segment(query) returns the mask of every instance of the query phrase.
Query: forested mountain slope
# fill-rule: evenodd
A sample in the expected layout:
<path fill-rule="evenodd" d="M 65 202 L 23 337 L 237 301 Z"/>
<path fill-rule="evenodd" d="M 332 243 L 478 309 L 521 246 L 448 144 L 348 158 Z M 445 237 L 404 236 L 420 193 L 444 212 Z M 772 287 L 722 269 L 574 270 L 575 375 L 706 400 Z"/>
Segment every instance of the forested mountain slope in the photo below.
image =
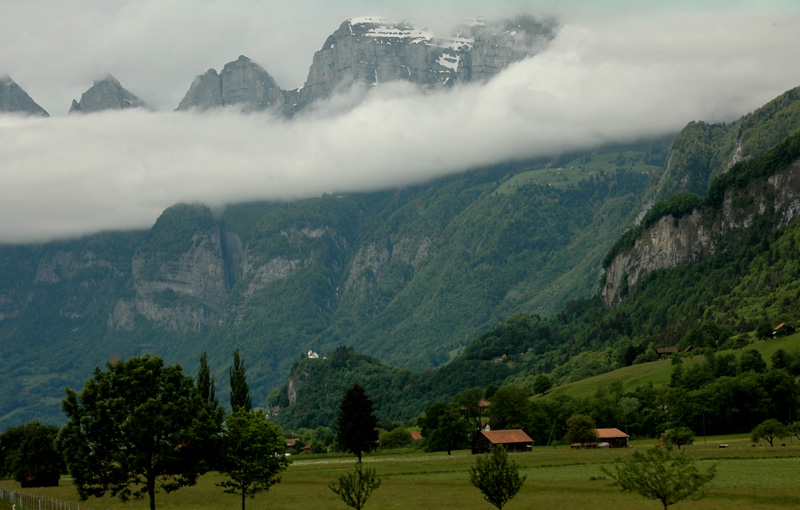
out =
<path fill-rule="evenodd" d="M 770 337 L 774 326 L 783 323 L 795 325 L 799 319 L 796 304 L 800 296 L 800 223 L 793 216 L 800 208 L 800 131 L 761 156 L 739 164 L 715 180 L 706 199 L 687 200 L 683 196 L 652 211 L 643 228 L 637 229 L 634 252 L 642 239 L 659 239 L 651 232 L 664 222 L 671 228 L 685 228 L 685 240 L 696 241 L 702 237 L 689 229 L 708 230 L 705 238 L 715 249 L 695 249 L 696 257 L 652 271 L 630 286 L 613 309 L 606 306 L 599 296 L 568 302 L 564 310 L 545 319 L 534 315 L 516 315 L 494 326 L 468 345 L 461 355 L 439 370 L 416 373 L 392 368 L 351 352 L 339 351 L 329 360 L 301 360 L 294 365 L 288 384 L 271 395 L 270 402 L 279 422 L 292 427 L 329 425 L 335 416 L 335 404 L 342 385 L 362 382 L 385 417 L 396 420 L 413 418 L 434 401 L 448 401 L 467 388 L 509 384 L 523 387 L 532 395 L 536 375 L 547 374 L 555 385 L 612 371 L 617 368 L 659 359 L 656 347 L 676 347 L 679 353 L 691 347 L 693 353 L 705 355 L 706 361 L 673 378 L 667 390 L 640 388 L 626 397 L 640 400 L 643 407 L 630 417 L 640 420 L 641 433 L 654 434 L 679 418 L 698 428 L 701 419 L 698 401 L 723 392 L 727 408 L 718 407 L 729 419 L 708 420 L 709 427 L 722 432 L 747 431 L 767 416 L 787 420 L 784 400 L 797 391 L 786 374 L 751 375 L 729 351 L 715 357 L 715 352 L 746 349 L 758 335 Z M 657 394 L 674 405 L 674 419 L 648 417 Z M 609 411 L 617 402 L 605 403 L 602 409 L 577 409 L 598 414 L 603 426 L 618 426 Z M 735 401 L 736 395 L 749 399 L 747 406 Z M 790 360 L 800 360 L 800 352 L 790 352 Z M 800 365 L 793 361 L 791 370 L 800 370 Z M 549 407 L 564 406 L 561 401 Z"/>
<path fill-rule="evenodd" d="M 207 351 L 224 401 L 227 395 L 227 372 L 235 347 L 241 349 L 255 405 L 266 405 L 267 394 L 286 380 L 292 361 L 311 350 L 327 354 L 343 343 L 396 365 L 423 369 L 443 364 L 484 329 L 512 313 L 528 309 L 551 314 L 567 299 L 596 291 L 601 257 L 626 225 L 632 224 L 639 198 L 656 166 L 643 162 L 643 152 L 666 154 L 662 141 L 632 148 L 617 162 L 618 150 L 583 154 L 579 162 L 520 162 L 473 170 L 421 185 L 375 193 L 334 195 L 285 203 L 234 204 L 216 212 L 203 205 L 180 204 L 165 210 L 150 231 L 100 234 L 77 240 L 25 246 L 0 245 L 0 340 L 6 347 L 0 355 L 9 377 L 0 382 L 0 426 L 38 419 L 57 423 L 63 386 L 78 387 L 95 366 L 111 359 L 152 352 L 194 371 L 202 351 Z"/>

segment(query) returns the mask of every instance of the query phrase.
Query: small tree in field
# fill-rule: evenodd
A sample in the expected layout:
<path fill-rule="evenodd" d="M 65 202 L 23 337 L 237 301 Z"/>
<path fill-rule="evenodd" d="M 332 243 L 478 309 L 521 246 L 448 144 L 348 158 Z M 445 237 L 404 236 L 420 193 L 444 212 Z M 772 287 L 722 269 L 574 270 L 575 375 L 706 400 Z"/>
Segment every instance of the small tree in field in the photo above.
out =
<path fill-rule="evenodd" d="M 372 492 L 380 486 L 381 480 L 377 475 L 375 470 L 371 468 L 364 468 L 361 463 L 357 463 L 353 472 L 347 473 L 340 475 L 338 482 L 330 482 L 329 488 L 340 497 L 347 506 L 357 510 L 361 510 L 366 503 Z"/>
<path fill-rule="evenodd" d="M 527 476 L 520 476 L 516 464 L 508 460 L 508 455 L 504 446 L 494 447 L 488 455 L 478 457 L 474 466 L 470 468 L 470 483 L 482 492 L 485 500 L 500 510 L 510 500 L 517 494 L 525 480 Z"/>
<path fill-rule="evenodd" d="M 663 437 L 665 444 L 672 446 L 677 446 L 679 450 L 682 445 L 692 444 L 694 440 L 695 436 L 694 432 L 688 427 L 675 427 L 665 433 Z"/>
<path fill-rule="evenodd" d="M 222 439 L 222 454 L 218 471 L 228 479 L 216 485 L 224 488 L 224 492 L 241 495 L 241 508 L 245 510 L 247 495 L 251 498 L 261 492 L 267 492 L 272 485 L 280 481 L 279 474 L 287 468 L 289 462 L 283 454 L 286 443 L 278 426 L 268 421 L 262 411 L 249 411 L 239 408 L 226 419 Z"/>
<path fill-rule="evenodd" d="M 712 466 L 704 473 L 697 468 L 693 460 L 684 454 L 674 455 L 671 447 L 663 447 L 657 446 L 643 453 L 637 451 L 628 459 L 620 462 L 614 466 L 614 471 L 603 466 L 602 471 L 612 479 L 614 484 L 620 486 L 623 491 L 635 492 L 648 499 L 653 499 L 661 502 L 665 510 L 671 505 L 683 500 L 695 493 L 703 486 L 712 480 L 716 473 L 716 466 Z"/>
<path fill-rule="evenodd" d="M 755 427 L 751 434 L 751 438 L 754 443 L 764 438 L 772 447 L 773 445 L 774 440 L 789 436 L 790 433 L 787 427 L 777 419 L 768 419 Z"/>

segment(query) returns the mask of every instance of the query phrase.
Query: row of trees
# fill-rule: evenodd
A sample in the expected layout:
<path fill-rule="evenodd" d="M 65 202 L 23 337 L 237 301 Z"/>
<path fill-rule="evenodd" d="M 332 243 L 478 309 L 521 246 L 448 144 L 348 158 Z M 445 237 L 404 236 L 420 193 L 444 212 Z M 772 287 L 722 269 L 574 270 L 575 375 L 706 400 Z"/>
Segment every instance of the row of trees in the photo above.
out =
<path fill-rule="evenodd" d="M 0 468 L 23 484 L 55 485 L 64 467 L 71 473 L 81 500 L 108 493 L 123 500 L 148 498 L 151 510 L 155 509 L 157 491 L 170 492 L 195 483 L 199 475 L 210 469 L 219 470 L 227 479 L 219 484 L 224 491 L 241 495 L 244 510 L 246 498 L 267 490 L 280 479 L 279 474 L 289 465 L 284 453 L 286 443 L 280 427 L 268 421 L 264 411 L 252 409 L 244 365 L 237 349 L 230 372 L 232 412 L 226 417 L 215 396 L 214 379 L 210 374 L 205 353 L 201 358 L 197 380 L 184 374 L 180 365 L 165 365 L 161 358 L 147 355 L 107 364 L 105 370 L 97 367 L 80 392 L 67 388 L 62 406 L 68 420 L 62 429 L 34 422 L 9 429 L 0 436 Z"/>

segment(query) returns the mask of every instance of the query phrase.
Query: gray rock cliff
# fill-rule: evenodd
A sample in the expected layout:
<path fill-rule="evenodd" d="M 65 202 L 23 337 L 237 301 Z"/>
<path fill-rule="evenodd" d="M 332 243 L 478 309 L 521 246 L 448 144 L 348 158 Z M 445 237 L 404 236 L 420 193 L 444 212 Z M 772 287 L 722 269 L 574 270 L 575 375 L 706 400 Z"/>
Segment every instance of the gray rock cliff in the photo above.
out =
<path fill-rule="evenodd" d="M 145 103 L 140 99 L 124 88 L 121 85 L 113 76 L 109 75 L 103 79 L 95 81 L 92 87 L 82 94 L 80 102 L 73 100 L 69 113 L 88 113 L 106 110 L 123 109 L 141 107 L 146 107 Z"/>
<path fill-rule="evenodd" d="M 262 110 L 273 107 L 282 110 L 285 102 L 283 92 L 266 70 L 245 56 L 240 56 L 237 60 L 226 64 L 219 75 L 214 68 L 196 77 L 186 95 L 180 103 L 177 110 L 188 110 L 194 108 L 201 110 L 223 106 L 239 106 L 248 111 Z"/>
<path fill-rule="evenodd" d="M 743 191 L 730 190 L 726 192 L 721 211 L 714 215 L 698 210 L 677 220 L 669 215 L 661 218 L 655 225 L 644 231 L 635 242 L 633 248 L 619 253 L 610 263 L 606 272 L 606 279 L 601 295 L 606 306 L 615 307 L 634 290 L 644 277 L 655 270 L 673 267 L 712 255 L 717 252 L 717 240 L 725 233 L 748 227 L 758 215 L 772 214 L 775 219 L 773 227 L 777 230 L 800 216 L 800 161 L 795 161 L 791 167 L 764 180 L 757 181 Z M 750 204 L 745 209 L 736 204 Z"/>
<path fill-rule="evenodd" d="M 11 113 L 22 113 L 30 115 L 47 117 L 50 115 L 40 106 L 17 84 L 8 76 L 0 76 L 0 113 L 4 112 Z"/>
<path fill-rule="evenodd" d="M 479 20 L 464 24 L 450 37 L 439 37 L 424 29 L 418 29 L 407 23 L 394 24 L 378 18 L 361 17 L 347 20 L 327 39 L 322 48 L 314 56 L 305 85 L 299 92 L 299 107 L 326 97 L 339 87 L 356 83 L 372 85 L 395 80 L 404 80 L 426 86 L 450 86 L 456 83 L 489 78 L 513 62 L 532 55 L 541 50 L 554 35 L 555 26 L 554 22 L 539 22 L 532 18 L 522 18 L 491 25 Z"/>

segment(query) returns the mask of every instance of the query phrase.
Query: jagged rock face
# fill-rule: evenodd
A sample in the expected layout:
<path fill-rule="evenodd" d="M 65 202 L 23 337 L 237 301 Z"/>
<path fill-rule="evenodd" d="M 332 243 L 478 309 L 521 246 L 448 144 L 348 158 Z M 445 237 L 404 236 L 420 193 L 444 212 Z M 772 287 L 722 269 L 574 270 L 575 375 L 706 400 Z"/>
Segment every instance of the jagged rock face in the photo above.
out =
<path fill-rule="evenodd" d="M 49 114 L 41 107 L 17 84 L 8 76 L 0 77 L 0 112 L 15 113 L 23 113 L 31 115 L 49 117 Z"/>
<path fill-rule="evenodd" d="M 223 106 L 221 90 L 221 80 L 219 74 L 213 69 L 209 69 L 206 73 L 197 76 L 191 85 L 189 90 L 178 106 L 177 110 L 187 110 L 193 108 L 204 110 L 210 108 Z"/>
<path fill-rule="evenodd" d="M 236 61 L 226 64 L 219 75 L 213 68 L 195 78 L 187 94 L 178 106 L 177 110 L 186 110 L 194 108 L 203 110 L 215 107 L 237 105 L 248 111 L 262 110 L 272 107 L 282 109 L 284 104 L 284 94 L 269 74 L 260 66 L 244 56 L 240 56 Z"/>
<path fill-rule="evenodd" d="M 225 264 L 219 230 L 211 232 L 199 233 L 194 236 L 191 248 L 175 260 L 158 260 L 154 270 L 147 254 L 139 253 L 134 257 L 132 267 L 132 282 L 136 297 L 119 299 L 108 322 L 109 329 L 133 329 L 135 316 L 139 315 L 170 331 L 198 331 L 213 324 L 230 290 L 230 285 L 225 272 Z"/>
<path fill-rule="evenodd" d="M 520 19 L 497 26 L 490 26 L 478 21 L 460 27 L 456 36 L 438 39 L 433 33 L 415 28 L 407 23 L 391 24 L 382 19 L 365 17 L 347 20 L 327 39 L 322 49 L 315 54 L 305 85 L 300 91 L 300 106 L 328 96 L 338 87 L 356 83 L 371 85 L 394 80 L 405 80 L 425 86 L 444 85 L 490 77 L 512 62 L 533 54 L 542 48 L 553 36 L 553 24 L 539 23 L 529 18 Z"/>
<path fill-rule="evenodd" d="M 716 252 L 716 240 L 724 233 L 750 226 L 757 216 L 769 213 L 774 214 L 775 220 L 773 228 L 779 229 L 800 216 L 800 161 L 796 161 L 788 170 L 776 174 L 763 181 L 757 181 L 744 191 L 730 190 L 726 193 L 721 212 L 710 219 L 697 210 L 677 221 L 671 216 L 665 216 L 647 230 L 636 240 L 632 249 L 618 254 L 610 263 L 606 273 L 606 281 L 601 294 L 606 307 L 615 307 L 633 290 L 646 275 L 655 270 L 673 267 L 712 255 Z M 742 203 L 750 204 L 746 209 L 736 206 Z"/>
<path fill-rule="evenodd" d="M 144 102 L 121 86 L 121 85 L 114 77 L 109 75 L 103 80 L 95 81 L 92 87 L 82 94 L 80 102 L 73 100 L 69 113 L 87 113 L 108 110 L 133 108 L 146 106 Z"/>

